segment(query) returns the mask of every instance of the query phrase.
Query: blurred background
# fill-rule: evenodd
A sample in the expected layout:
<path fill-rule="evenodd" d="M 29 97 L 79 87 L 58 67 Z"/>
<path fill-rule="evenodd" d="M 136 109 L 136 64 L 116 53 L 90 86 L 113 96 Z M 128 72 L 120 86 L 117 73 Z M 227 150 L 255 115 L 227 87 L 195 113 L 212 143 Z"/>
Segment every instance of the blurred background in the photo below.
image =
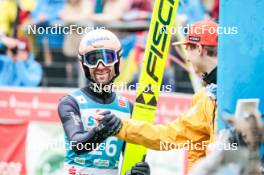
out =
<path fill-rule="evenodd" d="M 83 36 L 76 30 L 71 33 L 66 35 L 62 32 L 53 33 L 50 27 L 61 28 L 71 25 L 78 27 L 93 29 L 103 27 L 112 30 L 120 37 L 123 47 L 123 55 L 122 72 L 117 82 L 125 82 L 129 84 L 133 84 L 137 83 L 144 52 L 154 0 L 48 0 L 0 0 L 0 35 L 9 37 L 1 40 L 1 51 L 0 59 L 1 63 L 0 72 L 0 85 L 7 86 L 29 86 L 52 87 L 79 87 L 85 85 L 85 80 L 80 70 L 77 57 L 78 52 L 77 50 L 80 39 Z M 185 26 L 196 21 L 208 18 L 215 19 L 217 22 L 219 4 L 218 0 L 181 0 L 178 10 L 177 20 L 177 26 Z M 193 93 L 192 83 L 184 67 L 182 54 L 171 48 L 163 79 L 163 85 L 171 85 L 173 92 Z M 17 64 L 14 69 L 8 68 L 11 63 Z M 176 34 L 172 37 L 172 41 L 179 40 Z M 7 78 L 6 71 L 13 72 Z M 40 32 L 32 33 L 33 27 Z M 40 27 L 45 27 L 45 31 L 36 29 Z M 27 62 L 28 66 L 24 67 L 23 63 Z M 18 71 L 23 68 L 24 71 Z"/>
<path fill-rule="evenodd" d="M 57 113 L 57 105 L 60 98 L 74 88 L 85 86 L 86 80 L 80 68 L 77 57 L 78 51 L 78 44 L 84 33 L 78 32 L 80 28 L 92 30 L 98 28 L 106 28 L 117 34 L 121 40 L 123 48 L 123 60 L 121 66 L 121 73 L 115 84 L 135 85 L 138 81 L 144 54 L 154 1 L 150 0 L 0 0 L 0 132 L 1 136 L 0 147 L 0 174 L 11 175 L 23 174 L 36 175 L 60 175 L 63 165 L 64 149 L 63 131 Z M 191 94 L 202 84 L 188 72 L 189 68 L 185 61 L 185 55 L 183 49 L 171 47 L 169 52 L 162 85 L 170 85 L 172 94 L 161 94 L 155 119 L 155 123 L 165 123 L 173 120 L 189 108 Z M 219 9 L 219 0 L 180 0 L 175 26 L 182 28 L 193 22 L 208 18 L 218 21 Z M 186 152 L 182 150 L 176 150 L 176 152 L 158 154 L 150 152 L 148 160 L 153 166 L 155 174 L 186 174 Z M 182 40 L 184 36 L 183 30 L 172 35 L 172 42 Z M 70 34 L 63 34 L 63 28 L 74 25 L 76 29 Z M 133 101 L 135 97 L 133 92 L 123 92 L 126 97 Z M 171 162 L 176 162 L 172 166 Z"/>

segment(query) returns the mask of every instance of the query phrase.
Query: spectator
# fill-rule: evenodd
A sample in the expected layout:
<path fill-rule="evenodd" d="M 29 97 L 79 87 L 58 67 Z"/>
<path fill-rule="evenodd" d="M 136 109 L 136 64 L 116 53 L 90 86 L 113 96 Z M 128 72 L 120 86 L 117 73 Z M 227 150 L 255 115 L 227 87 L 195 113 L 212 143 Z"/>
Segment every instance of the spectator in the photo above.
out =
<path fill-rule="evenodd" d="M 122 20 L 126 21 L 139 20 L 150 20 L 152 14 L 153 6 L 153 1 L 151 0 L 129 0 L 128 2 L 129 6 L 129 10 L 126 12 L 122 18 Z"/>
<path fill-rule="evenodd" d="M 95 7 L 95 13 L 91 18 L 92 21 L 101 22 L 106 22 L 120 20 L 130 21 L 133 20 L 143 20 L 148 19 L 151 17 L 153 5 L 153 1 L 151 0 L 131 0 L 127 1 L 121 0 L 96 0 Z M 114 9 L 119 9 L 117 10 L 112 10 Z"/>
<path fill-rule="evenodd" d="M 36 0 L 36 7 L 32 12 L 32 19 L 31 23 L 35 24 L 39 24 L 45 22 L 50 22 L 55 20 L 58 19 L 58 13 L 60 9 L 64 6 L 65 2 L 65 0 Z"/>
<path fill-rule="evenodd" d="M 61 49 L 63 44 L 64 37 L 63 33 L 52 33 L 50 27 L 56 23 L 56 20 L 59 20 L 59 13 L 65 4 L 65 0 L 36 0 L 36 8 L 32 12 L 32 16 L 29 24 L 33 25 L 37 25 L 37 27 L 40 27 L 45 30 L 43 33 L 38 33 L 35 35 L 36 39 L 36 44 L 38 48 L 38 51 L 36 55 L 36 59 L 43 65 L 44 71 L 44 76 L 43 80 L 42 85 L 51 86 L 64 86 L 65 82 L 62 79 L 66 77 L 65 61 L 66 61 Z"/>
<path fill-rule="evenodd" d="M 64 36 L 63 49 L 63 53 L 66 58 L 66 76 L 67 86 L 77 86 L 78 80 L 78 60 L 76 59 L 76 55 L 78 55 L 78 46 L 82 36 L 75 31 L 72 31 L 72 33 Z M 91 1 L 83 0 L 68 0 L 68 1 L 65 5 L 61 11 L 59 15 L 61 20 L 65 23 L 81 23 L 86 24 L 85 22 L 87 21 L 88 17 L 92 15 L 93 11 L 93 5 Z"/>
<path fill-rule="evenodd" d="M 152 12 L 153 8 L 153 1 L 151 0 L 130 0 L 131 5 L 130 6 L 131 9 L 135 9 L 141 11 Z"/>
<path fill-rule="evenodd" d="M 34 6 L 34 0 L 28 0 L 18 1 L 18 2 L 15 0 L 1 0 L 0 3 L 0 10 L 1 8 L 0 14 L 1 18 L 0 19 L 0 31 L 6 35 L 9 36 L 13 37 L 17 37 L 18 35 L 22 35 L 23 30 L 22 26 L 25 22 Z"/>
<path fill-rule="evenodd" d="M 37 25 L 45 28 L 46 27 L 50 26 L 54 21 L 59 19 L 59 12 L 65 4 L 65 0 L 44 0 L 46 1 L 37 0 L 36 7 L 32 12 L 31 19 L 29 20 L 29 24 L 32 25 Z M 62 44 L 63 39 L 63 35 L 55 34 L 50 34 L 50 31 L 47 31 L 42 34 L 37 35 L 37 44 L 42 45 L 43 45 L 45 39 L 47 37 L 50 48 L 60 48 Z"/>
<path fill-rule="evenodd" d="M 186 24 L 192 23 L 197 21 L 205 19 L 208 15 L 206 13 L 202 3 L 201 4 L 201 0 L 181 0 L 180 3 L 178 11 L 179 14 L 182 15 L 186 16 Z"/>
<path fill-rule="evenodd" d="M 16 2 L 15 0 L 11 1 L 3 0 L 4 1 L 0 1 L 0 9 L 1 7 L 0 16 L 1 14 L 0 23 L 0 28 L 1 32 L 5 34 L 6 35 L 12 36 L 14 31 L 13 32 L 13 27 L 12 25 L 16 18 L 17 14 Z"/>
<path fill-rule="evenodd" d="M 29 51 L 29 47 L 28 42 L 25 38 L 20 40 L 4 37 L 2 37 L 1 47 L 0 62 L 0 85 L 3 86 L 35 86 L 39 85 L 40 82 L 42 77 L 42 69 L 39 63 L 38 63 L 34 60 L 33 56 Z"/>
<path fill-rule="evenodd" d="M 207 12 L 208 12 L 212 19 L 216 20 L 217 21 L 219 17 L 219 0 L 202 0 L 204 6 Z"/>
<path fill-rule="evenodd" d="M 12 59 L 8 57 L 5 55 L 0 54 L 0 86 L 6 86 L 11 85 L 12 81 L 11 83 L 10 73 L 14 72 L 13 71 L 13 64 Z"/>
<path fill-rule="evenodd" d="M 103 0 L 105 1 L 100 0 L 96 0 L 95 9 L 95 11 L 96 13 L 90 17 L 91 20 L 97 22 L 109 22 L 113 21 L 120 20 L 126 11 L 128 11 L 129 7 L 129 3 L 128 3 L 124 0 Z"/>
<path fill-rule="evenodd" d="M 75 23 L 77 22 L 81 22 L 88 19 L 89 16 L 92 15 L 93 11 L 93 5 L 91 1 L 83 0 L 68 0 L 67 2 L 62 9 L 59 14 L 60 19 L 65 22 L 71 22 Z"/>

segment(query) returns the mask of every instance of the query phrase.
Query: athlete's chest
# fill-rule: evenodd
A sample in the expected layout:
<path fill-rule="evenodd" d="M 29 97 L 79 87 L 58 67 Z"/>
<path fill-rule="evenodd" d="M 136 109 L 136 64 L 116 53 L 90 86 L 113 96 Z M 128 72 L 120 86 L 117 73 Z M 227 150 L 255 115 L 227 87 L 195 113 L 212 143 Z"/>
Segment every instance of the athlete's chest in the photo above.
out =
<path fill-rule="evenodd" d="M 118 117 L 130 117 L 130 113 L 129 104 L 126 98 L 123 97 L 119 95 L 116 95 L 115 99 L 110 103 L 109 104 L 105 104 L 99 103 L 90 98 L 80 91 L 76 91 L 72 93 L 72 95 L 78 104 L 78 106 L 80 111 L 81 119 L 83 126 L 86 131 L 88 131 L 97 126 L 99 122 L 96 120 L 97 116 L 101 113 L 105 111 L 109 111 L 113 114 L 114 114 Z"/>

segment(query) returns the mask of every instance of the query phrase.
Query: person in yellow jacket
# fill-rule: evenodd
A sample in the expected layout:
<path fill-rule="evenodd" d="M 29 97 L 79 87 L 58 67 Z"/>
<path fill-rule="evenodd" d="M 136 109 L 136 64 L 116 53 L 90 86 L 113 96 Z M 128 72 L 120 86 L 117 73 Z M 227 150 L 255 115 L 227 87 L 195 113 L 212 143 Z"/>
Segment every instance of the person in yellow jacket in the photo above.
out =
<path fill-rule="evenodd" d="M 26 11 L 32 11 L 35 7 L 36 3 L 35 0 L 12 0 L 0 0 L 0 17 L 1 15 L 0 22 L 0 34 L 4 34 L 4 35 L 12 37 L 14 34 L 14 24 L 16 21 L 17 16 L 18 18 L 18 6 L 21 10 Z"/>
<path fill-rule="evenodd" d="M 186 45 L 187 52 L 189 61 L 191 62 L 197 74 L 203 74 L 203 80 L 207 83 L 206 87 L 197 92 L 192 99 L 192 104 L 190 110 L 185 114 L 176 119 L 176 120 L 164 125 L 154 125 L 146 122 L 140 121 L 121 119 L 122 123 L 121 129 L 116 136 L 119 138 L 131 143 L 143 145 L 148 148 L 156 150 L 161 150 L 174 149 L 175 145 L 179 148 L 186 147 L 189 149 L 188 160 L 188 168 L 190 169 L 197 160 L 206 155 L 208 143 L 213 142 L 216 129 L 216 115 L 217 111 L 216 96 L 216 74 L 217 58 L 218 28 L 218 24 L 209 20 L 204 20 L 196 23 L 192 25 L 183 43 L 174 43 L 174 45 L 182 44 Z M 116 116 L 108 113 L 115 119 Z"/>

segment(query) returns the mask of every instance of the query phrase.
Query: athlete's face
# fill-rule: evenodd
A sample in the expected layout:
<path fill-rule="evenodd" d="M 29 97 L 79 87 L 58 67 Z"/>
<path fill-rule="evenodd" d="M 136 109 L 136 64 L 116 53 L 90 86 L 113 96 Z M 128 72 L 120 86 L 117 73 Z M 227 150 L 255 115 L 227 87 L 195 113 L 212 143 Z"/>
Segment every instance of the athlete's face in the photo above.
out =
<path fill-rule="evenodd" d="M 113 78 L 115 74 L 114 68 L 114 64 L 113 66 L 104 66 L 104 64 L 100 62 L 96 68 L 91 68 L 89 69 L 91 77 L 95 80 L 96 83 L 106 85 L 104 84 L 109 84 L 110 82 Z"/>
<path fill-rule="evenodd" d="M 196 48 L 192 48 L 188 45 L 186 46 L 187 54 L 187 61 L 189 61 L 192 65 L 194 69 L 194 71 L 198 74 L 204 73 L 203 62 L 202 55 L 201 57 L 202 47 L 201 45 L 201 49 L 197 44 L 197 47 Z"/>

